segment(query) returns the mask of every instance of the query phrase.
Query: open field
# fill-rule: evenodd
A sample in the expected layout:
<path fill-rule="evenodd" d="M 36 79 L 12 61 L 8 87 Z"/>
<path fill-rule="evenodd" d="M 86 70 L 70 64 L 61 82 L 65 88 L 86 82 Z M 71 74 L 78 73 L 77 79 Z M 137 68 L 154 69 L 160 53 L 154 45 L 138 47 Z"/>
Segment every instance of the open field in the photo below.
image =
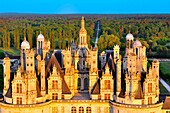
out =
<path fill-rule="evenodd" d="M 166 81 L 164 82 L 168 82 L 166 83 L 170 85 L 170 62 L 161 62 L 160 65 L 160 77 L 164 79 Z"/>
<path fill-rule="evenodd" d="M 4 52 L 6 52 L 10 54 L 15 56 L 19 56 L 20 54 L 20 50 L 17 50 L 13 48 L 7 49 L 1 47 L 0 50 L 0 58 L 4 58 L 5 56 Z"/>

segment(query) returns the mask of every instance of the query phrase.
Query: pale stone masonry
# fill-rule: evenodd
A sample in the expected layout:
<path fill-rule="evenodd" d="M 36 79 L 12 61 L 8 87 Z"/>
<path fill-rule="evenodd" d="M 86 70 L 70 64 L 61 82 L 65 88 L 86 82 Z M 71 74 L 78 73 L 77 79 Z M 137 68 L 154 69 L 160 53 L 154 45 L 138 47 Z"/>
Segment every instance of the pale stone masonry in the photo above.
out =
<path fill-rule="evenodd" d="M 79 40 L 78 45 L 73 41 L 70 47 L 64 50 L 56 50 L 50 55 L 50 42 L 46 40 L 44 36 L 40 33 L 37 38 L 37 46 L 36 50 L 31 49 L 29 43 L 25 38 L 21 45 L 21 49 L 20 64 L 15 74 L 10 71 L 10 58 L 4 58 L 4 79 L 3 100 L 0 101 L 0 113 L 34 113 L 32 112 L 41 113 L 170 113 L 170 98 L 168 96 L 163 104 L 159 97 L 159 61 L 154 60 L 151 67 L 147 67 L 146 49 L 139 40 L 134 41 L 134 36 L 130 33 L 126 35 L 126 51 L 123 59 L 120 54 L 120 49 L 118 45 L 114 46 L 113 50 L 108 51 L 104 51 L 98 56 L 98 47 L 88 48 L 87 37 L 87 32 L 85 28 L 85 22 L 84 17 L 82 17 L 81 24 L 81 28 L 79 32 Z"/>

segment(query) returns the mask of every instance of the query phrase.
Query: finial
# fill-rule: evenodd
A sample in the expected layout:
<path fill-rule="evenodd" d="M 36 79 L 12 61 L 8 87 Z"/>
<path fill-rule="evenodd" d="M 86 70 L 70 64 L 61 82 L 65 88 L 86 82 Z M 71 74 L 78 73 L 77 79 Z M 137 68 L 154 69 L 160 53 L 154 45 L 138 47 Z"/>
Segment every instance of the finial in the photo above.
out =
<path fill-rule="evenodd" d="M 24 41 L 26 41 L 26 37 L 24 37 Z"/>
<path fill-rule="evenodd" d="M 40 33 L 41 34 L 42 34 L 41 30 Z"/>
<path fill-rule="evenodd" d="M 84 16 L 82 16 L 81 24 L 81 28 L 85 29 L 84 28 L 84 23 L 85 25 L 84 20 Z"/>
<path fill-rule="evenodd" d="M 129 29 L 129 33 L 130 35 L 130 31 Z"/>

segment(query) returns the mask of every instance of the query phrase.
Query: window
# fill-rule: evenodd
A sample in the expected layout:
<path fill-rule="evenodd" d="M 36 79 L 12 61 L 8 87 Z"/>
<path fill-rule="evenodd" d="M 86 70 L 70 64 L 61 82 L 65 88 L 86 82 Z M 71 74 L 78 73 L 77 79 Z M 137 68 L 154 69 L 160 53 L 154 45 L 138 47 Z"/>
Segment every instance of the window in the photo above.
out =
<path fill-rule="evenodd" d="M 170 111 L 166 111 L 166 113 L 170 113 Z"/>
<path fill-rule="evenodd" d="M 148 104 L 152 104 L 152 97 L 148 97 Z"/>
<path fill-rule="evenodd" d="M 56 93 L 52 93 L 52 98 L 53 100 L 57 100 L 58 98 L 58 94 Z"/>
<path fill-rule="evenodd" d="M 72 107 L 71 109 L 71 113 L 76 113 L 76 107 Z"/>
<path fill-rule="evenodd" d="M 64 95 L 62 95 L 62 99 L 64 99 Z"/>
<path fill-rule="evenodd" d="M 105 100 L 110 100 L 110 94 L 105 94 L 104 96 Z"/>
<path fill-rule="evenodd" d="M 148 93 L 152 93 L 152 83 L 148 83 Z"/>
<path fill-rule="evenodd" d="M 142 100 L 142 105 L 144 105 L 144 100 Z"/>
<path fill-rule="evenodd" d="M 17 93 L 22 93 L 22 84 L 18 83 L 17 86 Z"/>
<path fill-rule="evenodd" d="M 104 83 L 104 89 L 110 89 L 110 80 L 105 80 Z"/>
<path fill-rule="evenodd" d="M 98 100 L 101 100 L 101 95 L 98 95 Z"/>
<path fill-rule="evenodd" d="M 17 97 L 17 104 L 22 104 L 22 98 L 21 97 Z"/>
<path fill-rule="evenodd" d="M 57 80 L 53 80 L 52 83 L 52 89 L 58 89 L 58 81 Z"/>
<path fill-rule="evenodd" d="M 79 107 L 79 113 L 84 113 L 84 108 L 83 107 Z"/>
<path fill-rule="evenodd" d="M 87 107 L 86 109 L 86 113 L 91 113 L 91 107 Z"/>

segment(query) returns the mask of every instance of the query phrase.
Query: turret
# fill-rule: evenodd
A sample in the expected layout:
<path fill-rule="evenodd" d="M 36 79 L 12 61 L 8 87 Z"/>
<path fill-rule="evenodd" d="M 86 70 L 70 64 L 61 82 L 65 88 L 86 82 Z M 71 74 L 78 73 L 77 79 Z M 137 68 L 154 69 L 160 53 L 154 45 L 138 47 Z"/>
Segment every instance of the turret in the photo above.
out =
<path fill-rule="evenodd" d="M 26 39 L 26 37 L 25 37 L 23 42 L 21 44 L 21 54 L 20 52 L 21 56 L 20 58 L 21 62 L 21 70 L 26 70 L 26 51 L 30 49 L 30 45 L 28 41 Z"/>
<path fill-rule="evenodd" d="M 79 47 L 86 47 L 87 48 L 88 47 L 87 40 L 87 32 L 85 28 L 84 16 L 83 18 L 82 16 L 81 24 L 81 28 L 79 32 Z"/>
<path fill-rule="evenodd" d="M 116 63 L 116 95 L 118 96 L 121 90 L 121 60 L 119 58 L 118 61 Z"/>
<path fill-rule="evenodd" d="M 10 81 L 10 58 L 9 57 L 5 57 L 4 60 L 4 65 L 3 63 L 4 67 L 4 84 L 3 95 L 5 95 L 9 87 Z"/>
<path fill-rule="evenodd" d="M 26 55 L 26 71 L 32 73 L 34 73 L 35 69 L 34 56 L 34 51 L 32 48 L 31 50 L 26 52 L 25 57 Z"/>
<path fill-rule="evenodd" d="M 118 45 L 114 46 L 113 50 L 114 48 L 114 61 L 116 64 L 116 60 L 119 59 L 119 51 L 120 49 Z"/>
<path fill-rule="evenodd" d="M 41 33 L 41 31 L 37 38 L 37 54 L 40 54 L 42 57 L 43 52 L 42 54 L 42 50 L 44 46 L 44 37 Z"/>

